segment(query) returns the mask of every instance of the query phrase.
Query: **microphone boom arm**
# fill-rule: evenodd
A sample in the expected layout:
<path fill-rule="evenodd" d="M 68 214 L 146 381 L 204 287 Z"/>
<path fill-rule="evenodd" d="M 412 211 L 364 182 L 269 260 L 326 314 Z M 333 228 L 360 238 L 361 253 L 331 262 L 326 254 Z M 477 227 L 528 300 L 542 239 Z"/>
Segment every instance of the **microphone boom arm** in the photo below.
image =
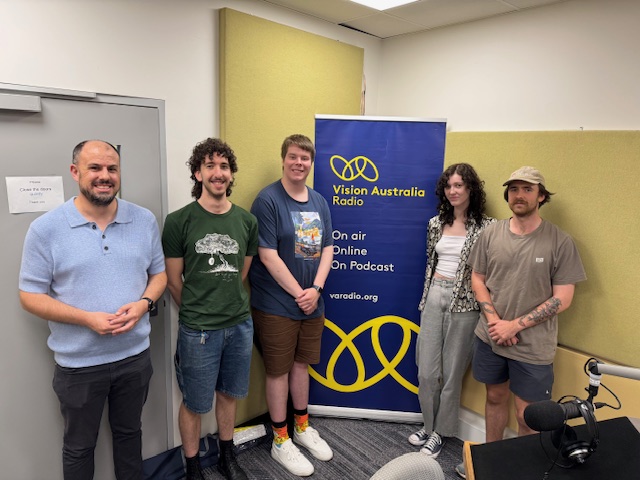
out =
<path fill-rule="evenodd" d="M 625 378 L 640 380 L 640 369 L 628 367 L 612 365 L 608 365 L 597 361 L 590 361 L 588 368 L 590 372 L 597 375 L 600 374 L 605 374 L 612 375 Z"/>

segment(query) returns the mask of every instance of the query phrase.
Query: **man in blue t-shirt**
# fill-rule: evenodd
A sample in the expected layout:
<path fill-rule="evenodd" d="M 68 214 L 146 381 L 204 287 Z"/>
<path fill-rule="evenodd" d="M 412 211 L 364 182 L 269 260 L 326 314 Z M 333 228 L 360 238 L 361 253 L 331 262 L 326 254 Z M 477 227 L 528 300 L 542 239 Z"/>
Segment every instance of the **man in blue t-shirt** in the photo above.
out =
<path fill-rule="evenodd" d="M 308 476 L 314 472 L 314 467 L 292 442 L 287 431 L 287 397 L 291 394 L 294 411 L 294 440 L 305 448 L 317 459 L 327 461 L 333 457 L 332 450 L 315 429 L 308 425 L 309 365 L 319 363 L 321 338 L 324 325 L 324 305 L 321 294 L 333 260 L 332 228 L 329 208 L 325 199 L 305 184 L 314 162 L 315 148 L 310 139 L 303 135 L 293 135 L 286 138 L 281 149 L 283 175 L 281 179 L 264 188 L 257 196 L 251 210 L 258 220 L 259 230 L 259 248 L 250 271 L 252 317 L 262 352 L 266 371 L 266 395 L 274 436 L 271 452 L 272 457 L 292 473 L 299 476 Z"/>
<path fill-rule="evenodd" d="M 183 398 L 179 412 L 179 425 L 187 469 L 187 480 L 204 480 L 199 460 L 199 441 L 201 433 L 201 415 L 211 410 L 215 392 L 215 414 L 218 427 L 220 454 L 217 468 L 229 480 L 246 480 L 247 476 L 237 462 L 233 446 L 233 438 L 237 399 L 245 397 L 248 392 L 250 365 L 253 343 L 253 325 L 250 313 L 248 294 L 243 284 L 258 246 L 258 227 L 255 217 L 229 201 L 237 167 L 236 157 L 232 149 L 220 139 L 209 138 L 195 146 L 188 162 L 193 182 L 192 195 L 196 200 L 167 216 L 162 238 L 165 255 L 169 290 L 179 309 L 179 326 L 175 360 L 177 379 Z"/>
<path fill-rule="evenodd" d="M 34 220 L 25 238 L 19 282 L 20 300 L 25 310 L 48 321 L 51 333 L 48 340 L 56 362 L 53 385 L 64 418 L 63 469 L 65 480 L 94 478 L 94 451 L 105 402 L 109 402 L 109 419 L 113 441 L 113 458 L 117 478 L 142 479 L 141 428 L 141 412 L 147 396 L 152 370 L 149 348 L 149 313 L 165 289 L 167 282 L 158 226 L 154 215 L 148 210 L 116 197 L 120 186 L 120 155 L 112 145 L 102 140 L 81 141 L 73 150 L 71 174 L 79 186 L 80 194 Z"/>

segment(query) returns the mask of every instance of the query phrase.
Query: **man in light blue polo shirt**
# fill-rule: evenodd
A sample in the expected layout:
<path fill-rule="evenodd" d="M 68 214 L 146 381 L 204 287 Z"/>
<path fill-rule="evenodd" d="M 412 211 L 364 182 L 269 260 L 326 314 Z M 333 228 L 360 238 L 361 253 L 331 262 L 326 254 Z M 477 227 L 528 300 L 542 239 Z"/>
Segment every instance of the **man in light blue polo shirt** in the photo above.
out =
<path fill-rule="evenodd" d="M 113 442 L 113 453 L 116 477 L 120 479 L 142 479 L 141 432 L 141 412 L 147 396 L 152 370 L 149 352 L 150 312 L 166 287 L 164 260 L 157 223 L 151 211 L 115 197 L 120 186 L 120 156 L 112 145 L 101 140 L 83 141 L 74 148 L 70 172 L 79 186 L 80 194 L 33 221 L 25 238 L 19 284 L 21 304 L 25 310 L 48 321 L 51 333 L 48 340 L 56 363 L 53 384 L 64 420 L 63 467 L 65 480 L 92 479 L 94 471 L 94 452 L 102 413 L 107 399 Z"/>

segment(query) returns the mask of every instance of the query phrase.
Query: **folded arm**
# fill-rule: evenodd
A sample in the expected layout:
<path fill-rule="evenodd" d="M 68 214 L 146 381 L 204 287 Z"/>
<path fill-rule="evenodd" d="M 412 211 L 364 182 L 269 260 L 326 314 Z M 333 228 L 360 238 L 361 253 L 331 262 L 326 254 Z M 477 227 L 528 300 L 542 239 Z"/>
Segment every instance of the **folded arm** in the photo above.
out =
<path fill-rule="evenodd" d="M 264 247 L 259 247 L 258 251 L 260 259 L 276 282 L 288 293 L 292 296 L 305 315 L 309 315 L 316 309 L 320 294 L 311 286 L 304 288 L 299 284 L 284 262 L 279 256 L 276 250 Z M 330 270 L 333 255 L 333 251 L 332 247 L 325 247 L 322 251 L 320 263 L 313 284 L 323 287 Z"/>
<path fill-rule="evenodd" d="M 566 309 L 571 305 L 576 285 L 570 284 L 568 285 L 553 285 L 552 296 L 537 306 L 528 313 L 510 321 L 504 320 L 489 322 L 489 336 L 500 345 L 508 345 L 508 341 L 518 337 L 515 336 L 524 329 L 534 327 L 551 319 Z"/>
<path fill-rule="evenodd" d="M 19 291 L 19 297 L 22 308 L 32 314 L 45 320 L 62 323 L 78 325 L 89 328 L 94 331 L 102 335 L 111 334 L 117 329 L 119 325 L 111 324 L 118 319 L 116 313 L 96 312 L 90 312 L 71 306 L 51 297 L 48 294 Z"/>

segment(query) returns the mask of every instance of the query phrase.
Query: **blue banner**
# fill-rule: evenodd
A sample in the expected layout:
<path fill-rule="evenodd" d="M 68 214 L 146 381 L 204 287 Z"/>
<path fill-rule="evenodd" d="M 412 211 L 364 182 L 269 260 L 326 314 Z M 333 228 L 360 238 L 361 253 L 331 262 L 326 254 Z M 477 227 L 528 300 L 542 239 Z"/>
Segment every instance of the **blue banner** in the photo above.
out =
<path fill-rule="evenodd" d="M 424 282 L 427 221 L 436 211 L 435 185 L 443 170 L 446 126 L 444 121 L 364 117 L 318 117 L 316 119 L 314 188 L 327 199 L 332 213 L 334 248 L 334 260 L 324 293 L 327 321 L 322 340 L 321 363 L 311 368 L 310 404 L 316 405 L 407 412 L 420 412 L 417 396 L 417 369 L 415 363 L 415 343 L 419 325 L 418 305 Z"/>

